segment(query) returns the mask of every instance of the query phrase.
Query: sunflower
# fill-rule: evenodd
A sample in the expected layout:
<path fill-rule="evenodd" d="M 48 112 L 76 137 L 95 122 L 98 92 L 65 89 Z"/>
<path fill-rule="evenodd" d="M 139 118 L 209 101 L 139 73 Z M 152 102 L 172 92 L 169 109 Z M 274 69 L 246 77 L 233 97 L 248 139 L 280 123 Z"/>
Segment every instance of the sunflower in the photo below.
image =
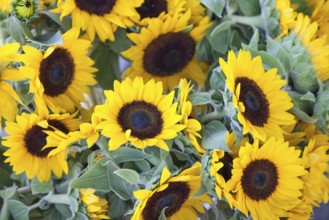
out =
<path fill-rule="evenodd" d="M 179 112 L 182 116 L 182 124 L 186 126 L 185 130 L 189 139 L 196 150 L 200 153 L 204 153 L 206 150 L 202 148 L 198 142 L 197 138 L 201 138 L 201 135 L 198 133 L 201 129 L 201 125 L 199 121 L 193 118 L 191 118 L 192 108 L 192 104 L 188 99 L 189 94 L 193 86 L 190 86 L 190 82 L 187 82 L 186 78 L 179 81 L 179 107 L 180 111 Z"/>
<path fill-rule="evenodd" d="M 226 185 L 227 181 L 232 177 L 232 172 L 233 160 L 238 157 L 238 154 L 240 147 L 235 147 L 236 143 L 236 139 L 233 132 L 226 132 L 226 143 L 231 151 L 232 152 L 227 152 L 220 150 L 213 150 L 211 155 L 210 172 L 210 176 L 214 177 L 215 183 L 215 190 L 218 197 L 221 200 L 223 195 L 228 201 L 231 208 L 235 205 L 233 197 L 231 193 L 227 190 Z M 241 141 L 240 145 L 242 145 L 247 142 L 248 142 L 249 138 L 245 138 Z"/>
<path fill-rule="evenodd" d="M 282 140 L 276 140 L 273 136 L 260 147 L 257 139 L 253 144 L 247 143 L 239 149 L 239 157 L 233 160 L 232 178 L 227 183 L 227 190 L 235 193 L 236 207 L 247 216 L 249 211 L 253 219 L 277 219 L 280 217 L 289 217 L 287 211 L 295 207 L 301 202 L 300 198 L 302 195 L 303 181 L 299 178 L 307 173 L 302 164 L 301 158 L 299 158 L 300 152 L 293 147 L 289 147 L 289 143 Z"/>
<path fill-rule="evenodd" d="M 20 46 L 18 43 L 11 43 L 9 44 L 1 45 L 0 48 L 0 98 L 1 96 L 0 103 L 0 107 L 1 105 L 0 112 L 0 120 L 2 117 L 8 120 L 13 121 L 18 112 L 17 104 L 16 101 L 23 104 L 15 91 L 11 85 L 4 80 L 10 80 L 15 81 L 24 79 L 22 76 L 16 69 L 8 67 L 11 61 L 17 60 L 17 52 Z M 3 106 L 6 106 L 5 109 Z M 1 132 L 1 127 L 0 130 Z"/>
<path fill-rule="evenodd" d="M 297 205 L 297 206 L 292 209 L 288 211 L 289 215 L 288 219 L 287 217 L 286 219 L 289 220 L 304 220 L 315 219 L 311 217 L 313 213 L 313 209 L 312 205 L 309 204 L 303 200 L 302 202 Z"/>
<path fill-rule="evenodd" d="M 132 20 L 136 23 L 143 26 L 148 25 L 150 20 L 153 18 L 158 18 L 162 20 L 166 20 L 167 16 L 173 16 L 174 14 L 187 12 L 186 11 L 191 9 L 191 15 L 190 22 L 196 25 L 205 17 L 205 8 L 201 4 L 200 0 L 187 0 L 189 1 L 183 0 L 144 0 L 142 5 L 136 9 L 138 13 L 138 17 L 133 17 Z"/>
<path fill-rule="evenodd" d="M 288 34 L 289 30 L 293 27 L 295 23 L 295 19 L 297 14 L 294 10 L 290 5 L 290 0 L 277 0 L 275 6 L 278 11 L 279 11 L 280 15 L 279 21 L 281 30 L 281 34 L 280 37 L 282 37 Z"/>
<path fill-rule="evenodd" d="M 297 16 L 296 24 L 292 30 L 300 39 L 302 44 L 307 48 L 307 50 L 311 55 L 310 61 L 314 64 L 314 68 L 316 71 L 316 73 L 322 81 L 329 79 L 329 61 L 328 63 L 329 55 L 329 45 L 326 39 L 326 35 L 320 36 L 318 32 L 318 22 L 312 22 L 310 18 L 306 16 L 301 13 L 300 12 Z"/>
<path fill-rule="evenodd" d="M 283 138 L 281 125 L 295 124 L 294 116 L 287 112 L 293 105 L 287 92 L 279 89 L 286 84 L 286 81 L 280 79 L 280 75 L 276 74 L 277 69 L 272 69 L 266 72 L 265 71 L 262 65 L 262 61 L 260 55 L 252 59 L 249 51 L 244 51 L 240 50 L 237 58 L 232 50 L 228 54 L 228 60 L 227 64 L 221 57 L 219 60 L 220 65 L 226 77 L 226 85 L 230 92 L 234 93 L 233 101 L 235 108 L 239 109 L 238 116 L 238 120 L 243 126 L 243 134 L 250 132 L 253 136 L 263 141 L 268 137 L 274 136 L 279 139 Z"/>
<path fill-rule="evenodd" d="M 0 3 L 0 10 L 1 10 L 9 14 L 10 10 L 10 5 L 12 1 L 13 0 L 1 0 Z"/>
<path fill-rule="evenodd" d="M 93 73 L 98 70 L 92 67 L 91 66 L 95 63 L 87 55 L 87 54 L 92 42 L 86 40 L 78 39 L 79 33 L 79 29 L 72 29 L 63 34 L 63 46 L 57 45 L 51 46 L 46 50 L 44 54 L 35 48 L 30 46 L 23 46 L 23 51 L 26 53 L 21 55 L 21 59 L 25 66 L 21 66 L 19 69 L 30 81 L 30 92 L 35 93 L 36 96 L 41 96 L 52 111 L 57 113 L 67 111 L 72 113 L 76 110 L 75 107 L 80 108 L 80 102 L 86 101 L 83 93 L 90 93 L 89 86 L 96 84 Z"/>
<path fill-rule="evenodd" d="M 109 142 L 109 150 L 114 150 L 118 148 L 123 144 L 129 142 L 138 148 L 144 148 L 147 146 L 156 146 L 165 150 L 170 150 L 164 140 L 172 139 L 176 137 L 178 132 L 184 129 L 185 125 L 177 124 L 183 117 L 176 113 L 177 103 L 172 104 L 174 97 L 174 91 L 166 95 L 162 95 L 163 91 L 161 82 L 155 83 L 155 81 L 151 80 L 144 84 L 143 79 L 137 76 L 133 81 L 129 78 L 121 82 L 117 81 L 114 82 L 114 91 L 105 91 L 106 103 L 95 107 L 94 114 L 105 121 L 101 122 L 102 134 L 107 137 L 111 138 Z"/>
<path fill-rule="evenodd" d="M 86 207 L 87 211 L 89 217 L 93 220 L 109 219 L 111 218 L 107 215 L 108 211 L 108 202 L 105 200 L 94 194 L 96 190 L 95 190 L 91 188 L 83 188 L 81 189 L 80 190 L 81 200 Z"/>
<path fill-rule="evenodd" d="M 101 1 L 89 0 L 58 0 L 57 7 L 56 9 L 51 10 L 51 12 L 56 13 L 61 13 L 60 17 L 61 19 L 65 16 L 71 14 L 72 18 L 72 26 L 80 29 L 86 32 L 90 40 L 93 41 L 95 37 L 95 33 L 104 43 L 108 38 L 111 42 L 115 40 L 114 32 L 116 31 L 117 27 L 127 28 L 128 26 L 132 26 L 135 24 L 128 18 L 138 16 L 136 9 L 138 7 L 142 4 L 143 0 L 135 0 L 131 1 L 121 0 L 105 0 Z"/>
<path fill-rule="evenodd" d="M 8 158 L 4 161 L 10 164 L 18 175 L 25 171 L 28 178 L 31 179 L 36 176 L 40 182 L 49 181 L 52 172 L 59 178 L 62 176 L 63 172 L 67 175 L 68 171 L 68 165 L 66 159 L 66 151 L 64 150 L 52 156 L 48 157 L 48 154 L 52 148 L 43 149 L 46 144 L 46 140 L 47 136 L 46 131 L 54 131 L 59 130 L 65 133 L 72 131 L 77 130 L 79 125 L 79 121 L 72 118 L 72 116 L 68 114 L 49 114 L 46 108 L 39 108 L 38 113 L 33 113 L 29 114 L 25 113 L 16 117 L 16 123 L 7 121 L 5 129 L 9 136 L 4 137 L 2 143 L 5 146 L 9 149 L 3 154 Z"/>
<path fill-rule="evenodd" d="M 153 79 L 157 81 L 162 81 L 165 90 L 171 89 L 178 84 L 181 78 L 186 78 L 194 80 L 202 86 L 206 77 L 206 72 L 203 68 L 201 62 L 196 61 L 195 50 L 195 46 L 203 37 L 207 29 L 211 24 L 208 17 L 206 17 L 197 25 L 192 28 L 188 33 L 187 30 L 190 26 L 187 25 L 188 21 L 191 17 L 191 11 L 187 11 L 184 15 L 175 14 L 173 17 L 169 16 L 165 21 L 155 18 L 150 21 L 148 27 L 141 28 L 141 33 L 132 33 L 127 35 L 136 45 L 121 53 L 123 56 L 133 61 L 132 65 L 124 72 L 124 76 L 134 78 L 137 76 L 141 76 L 146 81 Z"/>
<path fill-rule="evenodd" d="M 319 2 L 318 0 L 315 8 L 312 13 L 311 17 L 312 21 L 316 21 L 319 25 L 319 31 L 318 29 L 319 35 L 326 35 L 327 37 L 327 42 L 329 42 L 329 36 L 328 32 L 329 28 L 329 20 L 328 16 L 326 16 L 329 12 L 329 1 L 325 0 L 320 0 Z"/>
<path fill-rule="evenodd" d="M 302 158 L 304 167 L 309 171 L 303 178 L 305 185 L 303 192 L 303 196 L 306 202 L 314 206 L 319 206 L 319 204 L 323 202 L 324 198 L 329 196 L 325 194 L 329 184 L 329 178 L 324 174 L 329 171 L 329 156 L 327 153 L 329 150 L 329 145 L 315 146 L 315 139 L 311 139 L 308 144 L 303 151 Z"/>
<path fill-rule="evenodd" d="M 160 179 L 160 185 L 156 188 L 152 190 L 139 190 L 134 192 L 134 196 L 138 199 L 141 200 L 135 209 L 134 215 L 132 216 L 132 220 L 157 220 L 164 209 L 164 213 L 168 219 L 197 219 L 197 214 L 195 210 L 204 214 L 204 208 L 200 202 L 205 202 L 211 204 L 212 202 L 209 196 L 205 194 L 198 196 L 192 196 L 195 194 L 202 184 L 200 171 L 202 166 L 200 162 L 196 162 L 192 167 L 181 172 L 178 176 L 170 177 L 170 172 L 165 166 Z"/>

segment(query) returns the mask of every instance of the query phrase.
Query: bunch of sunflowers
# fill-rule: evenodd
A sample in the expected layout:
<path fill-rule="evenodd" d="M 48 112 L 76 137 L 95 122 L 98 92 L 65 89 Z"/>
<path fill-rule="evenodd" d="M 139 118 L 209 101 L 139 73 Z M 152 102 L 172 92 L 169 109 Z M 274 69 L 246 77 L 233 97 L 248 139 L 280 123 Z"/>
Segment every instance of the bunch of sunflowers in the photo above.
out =
<path fill-rule="evenodd" d="M 1 124 L 0 169 L 0 219 L 130 219 L 135 220 L 224 219 L 284 219 L 299 220 L 313 218 L 313 208 L 329 201 L 329 16 L 329 0 L 323 0 L 63 0 L 0 0 L 0 110 Z"/>

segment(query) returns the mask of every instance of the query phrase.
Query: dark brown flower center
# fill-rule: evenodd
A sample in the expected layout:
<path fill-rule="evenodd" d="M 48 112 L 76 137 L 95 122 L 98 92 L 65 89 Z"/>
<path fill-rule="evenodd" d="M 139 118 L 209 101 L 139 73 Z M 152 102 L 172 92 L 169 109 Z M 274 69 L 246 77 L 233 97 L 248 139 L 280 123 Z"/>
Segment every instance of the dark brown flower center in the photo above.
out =
<path fill-rule="evenodd" d="M 146 47 L 143 60 L 143 66 L 145 70 L 153 76 L 164 77 L 176 74 L 177 73 L 184 69 L 193 57 L 195 50 L 195 43 L 192 37 L 188 33 L 178 32 L 173 33 L 169 33 L 158 36 L 159 37 L 155 39 Z"/>
<path fill-rule="evenodd" d="M 49 96 L 54 97 L 64 93 L 68 88 L 72 82 L 74 76 L 75 66 L 74 61 L 69 51 L 64 48 L 56 48 L 50 55 L 41 62 L 40 67 L 40 73 L 39 77 L 42 84 L 44 88 L 44 93 Z"/>
<path fill-rule="evenodd" d="M 232 174 L 233 160 L 232 156 L 231 156 L 226 152 L 225 151 L 224 157 L 219 160 L 225 165 L 220 169 L 219 168 L 218 173 L 226 180 L 224 181 L 228 181 L 231 178 Z"/>
<path fill-rule="evenodd" d="M 47 157 L 48 153 L 54 148 L 50 147 L 43 150 L 41 149 L 46 145 L 47 141 L 46 143 L 47 134 L 42 131 L 48 130 L 53 131 L 54 129 L 55 128 L 62 131 L 62 132 L 67 133 L 69 132 L 68 128 L 61 122 L 57 120 L 49 120 L 48 123 L 49 125 L 47 129 L 45 129 L 37 125 L 32 126 L 32 128 L 27 131 L 24 138 L 25 146 L 26 147 L 28 152 L 34 156 L 38 157 L 43 158 Z"/>
<path fill-rule="evenodd" d="M 167 4 L 166 0 L 145 0 L 143 4 L 138 8 L 136 9 L 139 14 L 141 17 L 141 19 L 148 18 L 152 18 L 157 17 L 163 12 L 167 12 Z"/>
<path fill-rule="evenodd" d="M 149 199 L 146 204 L 143 210 L 142 215 L 144 219 L 151 220 L 158 220 L 162 210 L 165 208 L 165 215 L 168 219 L 170 217 L 179 211 L 184 203 L 189 197 L 190 189 L 186 182 L 170 182 L 168 186 L 165 190 L 158 192 L 154 193 Z"/>
<path fill-rule="evenodd" d="M 277 168 L 274 163 L 268 160 L 263 159 L 253 161 L 247 165 L 243 172 L 242 180 L 241 182 L 244 193 L 252 199 L 257 201 L 262 200 L 266 200 L 276 189 L 278 182 L 279 177 L 278 175 Z"/>
<path fill-rule="evenodd" d="M 131 135 L 138 138 L 142 140 L 144 139 L 153 138 L 161 133 L 163 124 L 162 114 L 154 104 L 147 103 L 144 101 L 134 101 L 125 105 L 121 108 L 119 113 L 117 119 L 123 130 L 124 131 L 131 129 Z"/>
<path fill-rule="evenodd" d="M 262 127 L 266 124 L 269 118 L 270 113 L 269 108 L 269 103 L 265 95 L 260 87 L 252 80 L 246 77 L 238 77 L 235 82 L 235 84 L 236 88 L 239 83 L 241 87 L 239 101 L 240 101 L 244 104 L 245 108 L 245 112 L 242 113 L 248 121 L 250 121 L 253 125 L 257 126 Z"/>
<path fill-rule="evenodd" d="M 95 14 L 99 16 L 110 13 L 112 10 L 116 2 L 116 0 L 75 0 L 75 2 L 77 6 L 80 10 L 84 11 L 90 14 Z"/>

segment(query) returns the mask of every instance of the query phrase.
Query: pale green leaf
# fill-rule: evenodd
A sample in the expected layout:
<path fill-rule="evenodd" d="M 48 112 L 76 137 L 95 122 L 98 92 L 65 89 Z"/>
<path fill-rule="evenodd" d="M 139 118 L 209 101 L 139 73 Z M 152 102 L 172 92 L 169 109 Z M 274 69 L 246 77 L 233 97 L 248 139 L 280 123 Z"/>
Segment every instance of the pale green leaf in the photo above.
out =
<path fill-rule="evenodd" d="M 113 173 L 115 174 L 122 178 L 126 181 L 131 184 L 135 184 L 139 183 L 140 180 L 139 175 L 136 171 L 129 169 L 120 169 L 118 170 L 117 170 Z"/>
<path fill-rule="evenodd" d="M 31 186 L 32 194 L 45 193 L 47 193 L 52 190 L 52 183 L 51 179 L 49 182 L 44 182 L 40 183 L 37 178 L 33 178 L 31 182 Z"/>
<path fill-rule="evenodd" d="M 223 10 L 225 5 L 225 0 L 201 0 L 201 3 L 204 5 L 210 10 L 216 14 L 216 16 L 221 17 L 222 15 Z"/>
<path fill-rule="evenodd" d="M 226 132 L 227 132 L 226 128 L 221 122 L 217 121 L 211 121 L 203 127 L 202 131 L 202 135 L 203 139 L 202 140 L 202 144 L 203 148 L 208 149 L 219 149 L 230 152 L 230 150 L 227 145 L 226 140 Z"/>
<path fill-rule="evenodd" d="M 8 208 L 11 214 L 15 220 L 29 220 L 29 211 L 30 211 L 28 206 L 27 206 L 21 202 L 16 200 L 8 200 Z"/>
<path fill-rule="evenodd" d="M 195 93 L 189 96 L 189 100 L 191 101 L 193 105 L 202 105 L 207 104 L 211 102 L 211 98 L 210 100 L 209 95 L 207 92 L 197 92 L 199 93 Z"/>
<path fill-rule="evenodd" d="M 14 186 L 1 190 L 0 191 L 0 197 L 5 200 L 5 199 L 9 199 L 10 198 L 15 194 L 17 187 L 18 186 Z"/>

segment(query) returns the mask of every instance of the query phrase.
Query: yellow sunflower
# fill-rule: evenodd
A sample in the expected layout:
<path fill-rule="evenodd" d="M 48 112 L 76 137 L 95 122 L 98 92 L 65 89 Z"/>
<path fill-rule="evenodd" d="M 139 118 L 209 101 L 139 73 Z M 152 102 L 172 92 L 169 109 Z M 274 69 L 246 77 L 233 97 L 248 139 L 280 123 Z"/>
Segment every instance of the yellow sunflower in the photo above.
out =
<path fill-rule="evenodd" d="M 87 56 L 88 51 L 91 45 L 90 41 L 79 39 L 79 29 L 72 29 L 63 34 L 63 46 L 57 45 L 51 46 L 46 50 L 44 54 L 34 47 L 28 46 L 23 46 L 23 51 L 26 53 L 21 55 L 21 59 L 25 66 L 21 66 L 19 69 L 30 81 L 30 92 L 35 93 L 36 96 L 40 96 L 45 101 L 47 105 L 55 113 L 67 111 L 72 113 L 82 105 L 79 103 L 85 101 L 84 93 L 90 93 L 89 86 L 96 84 L 93 73 L 97 71 L 97 69 L 92 67 L 94 61 Z"/>
<path fill-rule="evenodd" d="M 287 211 L 295 207 L 301 202 L 300 198 L 302 195 L 303 181 L 299 178 L 307 173 L 302 164 L 301 158 L 299 158 L 300 152 L 293 147 L 289 147 L 289 143 L 282 140 L 276 140 L 273 136 L 260 147 L 257 139 L 253 144 L 247 143 L 239 149 L 239 157 L 233 160 L 232 178 L 227 183 L 227 189 L 235 193 L 236 207 L 247 216 L 249 212 L 253 219 L 279 219 L 279 217 L 288 217 L 289 215 Z"/>
<path fill-rule="evenodd" d="M 302 43 L 307 49 L 307 50 L 312 56 L 310 60 L 314 63 L 314 67 L 316 71 L 316 73 L 322 81 L 329 79 L 329 61 L 328 63 L 329 55 L 329 43 L 326 39 L 326 35 L 320 36 L 318 32 L 318 22 L 312 22 L 310 18 L 306 16 L 301 13 L 300 12 L 297 16 L 296 24 L 292 30 L 299 36 Z"/>
<path fill-rule="evenodd" d="M 90 40 L 93 41 L 96 35 L 104 42 L 109 39 L 110 41 L 114 41 L 115 39 L 114 33 L 118 27 L 127 28 L 128 26 L 132 26 L 135 24 L 128 18 L 138 16 L 137 12 L 135 8 L 140 6 L 144 0 L 134 0 L 130 1 L 122 0 L 105 0 L 101 1 L 89 0 L 58 0 L 57 8 L 50 11 L 56 13 L 61 13 L 60 18 L 62 19 L 63 17 L 71 14 L 72 20 L 72 26 L 80 29 L 86 32 Z"/>
<path fill-rule="evenodd" d="M 127 35 L 136 45 L 121 53 L 123 56 L 133 61 L 131 66 L 124 72 L 124 76 L 133 78 L 140 76 L 146 81 L 153 79 L 156 81 L 162 81 L 165 90 L 171 89 L 175 86 L 177 86 L 181 78 L 185 78 L 195 80 L 198 84 L 203 85 L 206 77 L 206 73 L 203 69 L 202 64 L 196 60 L 195 53 L 195 46 L 204 36 L 207 29 L 211 24 L 208 17 L 206 17 L 197 25 L 192 28 L 191 31 L 187 32 L 188 27 L 188 21 L 191 17 L 191 11 L 187 11 L 184 15 L 175 14 L 173 17 L 169 16 L 165 21 L 155 18 L 150 21 L 148 27 L 142 28 L 141 33 L 132 33 Z"/>
<path fill-rule="evenodd" d="M 281 34 L 280 37 L 282 37 L 288 34 L 289 30 L 293 27 L 295 23 L 295 19 L 297 14 L 294 10 L 290 5 L 290 0 L 277 0 L 276 3 L 276 9 L 279 11 L 280 15 L 279 21 L 281 30 Z"/>
<path fill-rule="evenodd" d="M 329 154 L 326 153 L 329 151 L 329 144 L 321 146 L 315 146 L 315 139 L 311 139 L 308 144 L 303 151 L 302 158 L 304 167 L 309 171 L 303 178 L 305 185 L 303 192 L 303 196 L 305 201 L 310 204 L 314 206 L 319 206 L 320 203 L 322 203 L 325 197 L 329 196 L 324 194 L 329 192 L 327 191 L 329 183 L 329 178 L 324 174 L 329 171 Z"/>
<path fill-rule="evenodd" d="M 14 121 L 16 114 L 17 116 L 18 110 L 16 101 L 23 104 L 15 91 L 11 85 L 4 80 L 10 80 L 14 81 L 21 80 L 24 78 L 16 69 L 8 67 L 11 61 L 17 60 L 17 55 L 16 53 L 20 47 L 19 43 L 13 43 L 0 46 L 0 98 L 1 96 L 0 102 L 0 106 L 2 106 L 0 109 L 0 121 L 2 117 L 7 120 Z M 1 127 L 0 130 L 1 132 Z"/>
<path fill-rule="evenodd" d="M 169 150 L 165 140 L 176 138 L 178 132 L 184 129 L 186 126 L 177 123 L 182 120 L 182 116 L 176 113 L 177 103 L 173 103 L 174 95 L 174 91 L 166 95 L 162 95 L 163 91 L 162 83 L 151 80 L 144 84 L 143 79 L 137 76 L 133 81 L 129 78 L 121 82 L 117 81 L 114 82 L 114 91 L 105 91 L 106 103 L 102 105 L 97 105 L 94 112 L 100 119 L 104 119 L 101 126 L 103 135 L 110 138 L 109 145 L 109 150 L 114 150 L 118 148 L 123 144 L 129 142 L 137 148 L 144 148 L 148 146 L 156 146 L 167 151 Z"/>
<path fill-rule="evenodd" d="M 277 73 L 277 69 L 272 69 L 266 72 L 265 71 L 262 65 L 262 61 L 260 55 L 252 59 L 249 51 L 244 51 L 240 50 L 237 58 L 233 51 L 229 51 L 227 64 L 221 57 L 219 60 L 220 65 L 226 77 L 226 85 L 230 92 L 234 93 L 233 100 L 234 105 L 238 110 L 238 119 L 243 127 L 243 134 L 250 132 L 253 136 L 263 141 L 268 137 L 274 136 L 279 139 L 283 138 L 281 125 L 295 124 L 294 116 L 287 112 L 293 105 L 287 92 L 280 90 L 286 83 L 286 81 L 281 79 Z"/>
<path fill-rule="evenodd" d="M 187 82 L 186 78 L 179 81 L 179 112 L 182 116 L 182 124 L 186 126 L 185 130 L 189 139 L 196 150 L 200 153 L 204 153 L 206 150 L 201 147 L 197 139 L 197 138 L 201 138 L 201 135 L 198 133 L 201 129 L 201 125 L 199 121 L 193 118 L 191 118 L 192 108 L 192 104 L 188 99 L 189 94 L 193 86 L 190 86 L 190 82 Z"/>
<path fill-rule="evenodd" d="M 81 196 L 81 200 L 86 207 L 88 216 L 93 220 L 109 219 L 111 218 L 107 215 L 108 211 L 108 202 L 105 200 L 94 194 L 96 190 L 89 188 L 84 189 L 83 187 L 80 191 Z"/>
<path fill-rule="evenodd" d="M 222 195 L 226 198 L 229 204 L 232 209 L 235 204 L 232 194 L 227 190 L 226 184 L 228 180 L 232 177 L 233 160 L 238 157 L 240 147 L 235 148 L 236 140 L 235 136 L 233 132 L 226 132 L 226 143 L 231 151 L 232 152 L 227 152 L 220 150 L 213 150 L 211 155 L 210 174 L 215 180 L 215 190 L 217 195 L 219 199 L 222 199 Z M 250 138 L 245 138 L 241 141 L 240 145 L 245 144 Z"/>
<path fill-rule="evenodd" d="M 11 12 L 10 11 L 10 5 L 13 0 L 1 0 L 0 3 L 0 10 L 5 11 L 7 13 Z"/>
<path fill-rule="evenodd" d="M 313 209 L 312 205 L 309 204 L 303 200 L 302 202 L 297 205 L 297 206 L 292 209 L 288 211 L 289 215 L 290 216 L 287 218 L 285 219 L 290 220 L 307 220 L 314 219 L 313 217 L 312 219 Z"/>
<path fill-rule="evenodd" d="M 133 21 L 138 24 L 143 26 L 148 25 L 150 20 L 153 18 L 157 18 L 162 20 L 166 20 L 168 16 L 173 16 L 174 14 L 187 12 L 186 11 L 191 9 L 191 15 L 190 22 L 196 25 L 206 16 L 205 14 L 206 10 L 201 4 L 200 0 L 187 0 L 189 1 L 183 0 L 144 0 L 143 4 L 137 8 L 138 16 L 132 18 Z"/>
<path fill-rule="evenodd" d="M 49 181 L 52 172 L 59 178 L 63 175 L 63 171 L 66 175 L 68 172 L 68 165 L 66 159 L 66 151 L 64 150 L 52 156 L 48 157 L 48 154 L 52 148 L 43 149 L 46 144 L 46 140 L 47 136 L 46 131 L 54 131 L 59 130 L 65 133 L 72 131 L 77 130 L 79 125 L 79 121 L 72 118 L 72 116 L 68 114 L 49 114 L 46 108 L 39 108 L 38 113 L 33 113 L 29 114 L 25 113 L 16 117 L 16 123 L 7 121 L 5 129 L 8 135 L 3 138 L 2 144 L 8 148 L 4 154 L 7 158 L 5 162 L 10 164 L 13 170 L 18 174 L 25 172 L 28 178 L 31 179 L 36 176 L 40 182 Z"/>
<path fill-rule="evenodd" d="M 327 16 L 329 13 L 329 1 L 325 0 L 318 0 L 315 8 L 312 13 L 311 17 L 312 21 L 316 21 L 319 25 L 319 29 L 318 31 L 320 36 L 322 35 L 326 35 L 327 37 L 327 42 L 329 42 L 329 33 L 328 35 L 329 29 L 329 17 Z"/>
<path fill-rule="evenodd" d="M 159 217 L 161 212 L 165 209 L 164 213 L 169 220 L 180 219 L 187 219 L 196 220 L 198 216 L 196 211 L 203 213 L 205 212 L 204 208 L 201 202 L 212 204 L 210 197 L 206 194 L 198 196 L 193 196 L 202 185 L 201 175 L 200 171 L 202 166 L 198 161 L 191 167 L 181 172 L 178 176 L 170 177 L 170 172 L 165 166 L 160 179 L 160 185 L 156 188 L 152 190 L 139 190 L 134 192 L 134 196 L 139 200 L 141 200 L 135 209 L 134 215 L 132 216 L 131 220 L 157 220 Z"/>

